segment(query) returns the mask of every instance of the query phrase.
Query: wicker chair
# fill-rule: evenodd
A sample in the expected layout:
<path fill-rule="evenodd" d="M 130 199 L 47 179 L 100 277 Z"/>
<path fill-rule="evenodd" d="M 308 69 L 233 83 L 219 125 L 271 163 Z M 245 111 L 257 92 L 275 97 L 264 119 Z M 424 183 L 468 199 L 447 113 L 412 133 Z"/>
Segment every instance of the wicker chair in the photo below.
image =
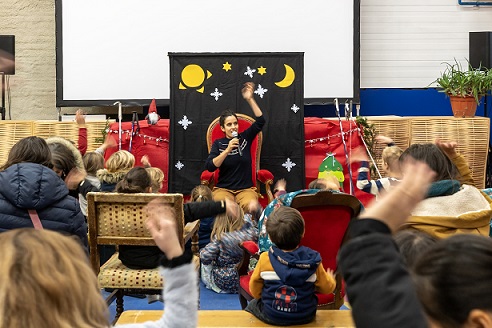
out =
<path fill-rule="evenodd" d="M 90 255 L 90 261 L 94 271 L 98 276 L 98 281 L 101 288 L 113 289 L 112 294 L 105 300 L 109 306 L 116 297 L 116 321 L 123 311 L 123 295 L 128 294 L 160 294 L 163 287 L 163 282 L 158 269 L 142 269 L 136 270 L 127 268 L 118 258 L 118 251 L 106 263 L 100 264 L 99 245 L 128 245 L 151 246 L 156 245 L 146 228 L 144 223 L 146 218 L 144 211 L 146 204 L 150 201 L 157 198 L 175 208 L 178 233 L 184 236 L 181 241 L 182 247 L 198 229 L 198 221 L 187 224 L 185 230 L 183 214 L 183 194 L 133 194 L 111 193 L 97 193 L 91 192 L 87 194 Z M 199 258 L 195 256 L 194 260 L 198 271 L 199 265 Z"/>

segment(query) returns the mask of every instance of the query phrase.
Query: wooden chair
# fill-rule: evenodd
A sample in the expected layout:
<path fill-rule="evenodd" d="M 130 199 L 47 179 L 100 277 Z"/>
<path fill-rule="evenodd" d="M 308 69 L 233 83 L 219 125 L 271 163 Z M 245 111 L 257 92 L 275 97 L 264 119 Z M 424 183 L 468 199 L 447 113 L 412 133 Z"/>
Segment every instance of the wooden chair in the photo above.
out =
<path fill-rule="evenodd" d="M 261 131 L 253 141 L 251 149 L 252 167 L 252 180 L 255 187 L 257 187 L 258 193 L 260 198 L 264 197 L 260 193 L 259 183 L 263 183 L 265 186 L 268 202 L 273 201 L 273 195 L 271 190 L 271 186 L 274 178 L 272 173 L 269 171 L 260 169 L 260 159 L 262 144 L 262 140 L 263 136 Z M 206 136 L 208 152 L 210 152 L 213 142 L 217 139 L 224 137 L 224 133 L 220 128 L 219 117 L 218 117 L 212 121 L 208 128 Z M 201 184 L 207 185 L 212 189 L 218 180 L 220 172 L 219 168 L 215 172 L 203 171 L 201 175 Z M 243 131 L 253 124 L 256 120 L 246 115 L 237 113 L 238 123 L 238 130 Z"/>
<path fill-rule="evenodd" d="M 126 294 L 160 294 L 163 287 L 163 282 L 158 269 L 142 269 L 136 270 L 127 268 L 118 258 L 118 251 L 109 260 L 102 264 L 100 263 L 99 250 L 99 245 L 124 245 L 157 246 L 145 226 L 145 206 L 152 200 L 157 198 L 173 207 L 176 213 L 178 233 L 183 236 L 180 244 L 184 247 L 185 242 L 198 230 L 198 221 L 187 224 L 186 229 L 184 225 L 183 194 L 159 194 L 141 193 L 137 194 L 115 193 L 97 193 L 91 192 L 87 194 L 90 256 L 91 265 L 98 278 L 100 287 L 114 290 L 106 300 L 108 305 L 116 298 L 116 321 L 124 310 L 122 297 Z M 199 258 L 195 256 L 194 260 L 196 269 L 199 269 Z"/>
<path fill-rule="evenodd" d="M 296 196 L 290 206 L 300 211 L 305 221 L 305 235 L 300 244 L 318 251 L 321 255 L 323 264 L 325 269 L 330 268 L 335 272 L 336 284 L 336 288 L 332 294 L 321 294 L 317 293 L 318 301 L 318 309 L 338 309 L 343 305 L 345 292 L 342 280 L 341 274 L 336 271 L 337 267 L 336 258 L 339 250 L 347 238 L 346 233 L 350 221 L 359 215 L 362 206 L 359 200 L 354 196 L 342 193 L 337 193 L 330 191 L 320 191 L 315 194 L 301 194 Z M 248 267 L 252 254 L 257 253 L 258 249 L 257 243 L 247 242 L 243 244 L 244 255 L 243 260 L 239 268 L 240 281 L 239 296 L 241 307 L 244 309 L 249 301 L 253 299 L 249 289 L 249 283 L 252 272 L 248 272 Z M 254 257 L 258 258 L 257 254 Z"/>

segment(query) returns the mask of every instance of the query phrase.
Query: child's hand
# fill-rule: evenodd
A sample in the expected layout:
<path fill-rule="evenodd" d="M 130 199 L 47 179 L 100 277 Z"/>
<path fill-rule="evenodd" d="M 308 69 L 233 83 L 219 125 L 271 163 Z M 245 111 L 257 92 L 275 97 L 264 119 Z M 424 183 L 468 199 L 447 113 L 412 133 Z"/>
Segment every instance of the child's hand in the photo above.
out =
<path fill-rule="evenodd" d="M 380 143 L 389 144 L 394 143 L 393 139 L 389 137 L 381 135 L 379 135 L 375 137 L 375 140 Z"/>
<path fill-rule="evenodd" d="M 327 275 L 332 278 L 335 279 L 335 275 L 333 270 L 329 268 L 327 268 L 326 271 Z"/>
<path fill-rule="evenodd" d="M 147 210 L 147 218 L 146 225 L 148 229 L 160 250 L 165 253 L 166 256 L 169 260 L 184 254 L 179 241 L 174 210 L 169 206 L 161 202 L 157 199 L 156 199 L 148 203 L 146 210 Z"/>
<path fill-rule="evenodd" d="M 151 163 L 150 163 L 148 155 L 143 155 L 141 159 L 141 164 L 145 167 L 151 167 Z"/>
<path fill-rule="evenodd" d="M 229 216 L 237 218 L 239 214 L 239 205 L 234 201 L 228 198 L 225 198 L 225 202 L 226 212 Z"/>
<path fill-rule="evenodd" d="M 76 190 L 81 182 L 85 179 L 87 175 L 85 171 L 82 171 L 75 167 L 73 169 L 69 171 L 64 180 L 65 184 L 66 184 L 68 189 L 71 190 Z"/>
<path fill-rule="evenodd" d="M 457 142 L 453 141 L 447 142 L 442 142 L 438 137 L 435 141 L 435 143 L 449 158 L 453 158 L 457 156 L 457 152 L 456 149 L 458 145 Z"/>
<path fill-rule="evenodd" d="M 361 219 L 367 218 L 379 220 L 385 223 L 393 232 L 398 230 L 402 224 L 406 222 L 412 211 L 419 202 L 424 199 L 427 191 L 437 174 L 425 163 L 416 161 L 412 158 L 405 159 L 405 170 L 413 174 L 404 174 L 404 178 L 397 186 L 387 193 L 376 202 L 372 202 L 359 217 Z"/>
<path fill-rule="evenodd" d="M 351 152 L 349 159 L 349 161 L 351 164 L 363 161 L 369 161 L 369 159 L 365 148 L 363 147 L 358 147 L 354 149 Z"/>
<path fill-rule="evenodd" d="M 78 125 L 80 128 L 84 128 L 86 126 L 85 117 L 84 113 L 82 109 L 78 109 L 76 112 L 75 116 L 75 120 Z"/>

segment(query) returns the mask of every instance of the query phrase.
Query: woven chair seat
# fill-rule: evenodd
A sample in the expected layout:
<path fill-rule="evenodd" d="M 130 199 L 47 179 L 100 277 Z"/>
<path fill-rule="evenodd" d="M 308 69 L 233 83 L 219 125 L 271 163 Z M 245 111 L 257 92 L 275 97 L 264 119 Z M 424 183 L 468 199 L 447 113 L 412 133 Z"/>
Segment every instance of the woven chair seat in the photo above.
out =
<path fill-rule="evenodd" d="M 113 288 L 117 289 L 121 288 L 128 289 L 163 289 L 163 280 L 157 268 L 153 269 L 131 269 L 125 266 L 118 258 L 118 253 L 115 253 L 100 269 L 98 277 L 99 284 L 101 288 Z M 200 260 L 198 256 L 194 255 L 193 261 L 197 273 L 200 267 Z"/>
<path fill-rule="evenodd" d="M 126 289 L 163 289 L 163 280 L 157 268 L 153 269 L 130 269 L 123 264 L 118 258 L 118 253 L 115 253 L 100 269 L 98 280 L 101 288 L 113 288 L 117 289 L 121 288 Z"/>

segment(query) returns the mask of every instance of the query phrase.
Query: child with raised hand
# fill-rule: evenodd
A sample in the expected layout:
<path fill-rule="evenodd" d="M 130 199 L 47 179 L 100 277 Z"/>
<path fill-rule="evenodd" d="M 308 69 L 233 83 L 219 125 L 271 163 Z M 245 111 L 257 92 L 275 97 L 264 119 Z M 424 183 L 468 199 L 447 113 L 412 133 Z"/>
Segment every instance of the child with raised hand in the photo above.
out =
<path fill-rule="evenodd" d="M 318 302 L 315 291 L 326 294 L 333 292 L 336 283 L 332 270 L 326 272 L 321 262 L 321 257 L 319 253 L 305 246 L 300 246 L 300 242 L 304 235 L 305 227 L 303 218 L 298 210 L 284 206 L 280 206 L 272 214 L 266 223 L 266 228 L 271 240 L 275 245 L 271 247 L 269 251 L 261 254 L 251 278 L 249 287 L 254 299 L 248 305 L 246 310 L 268 324 L 277 325 L 297 325 L 309 323 L 315 318 Z"/>
<path fill-rule="evenodd" d="M 369 180 L 368 176 L 369 168 L 369 160 L 365 149 L 361 147 L 357 148 L 352 152 L 350 160 L 351 163 L 360 162 L 360 167 L 358 171 L 357 184 L 357 188 L 363 191 L 374 195 L 378 197 L 383 193 L 388 191 L 398 183 L 402 177 L 402 173 L 400 167 L 399 158 L 403 151 L 397 146 L 395 144 L 391 138 L 380 135 L 375 138 L 377 142 L 388 144 L 382 153 L 383 169 L 386 173 L 386 177 L 375 180 Z"/>
<path fill-rule="evenodd" d="M 239 277 L 237 267 L 242 260 L 243 252 L 239 245 L 244 241 L 257 239 L 257 232 L 251 220 L 251 214 L 244 215 L 241 208 L 237 215 L 223 214 L 216 215 L 211 238 L 211 242 L 199 252 L 202 266 L 202 280 L 206 287 L 218 293 L 238 293 Z"/>
<path fill-rule="evenodd" d="M 160 261 L 160 271 L 163 276 L 165 281 L 163 293 L 163 298 L 166 305 L 166 309 L 163 316 L 159 321 L 146 323 L 145 327 L 196 327 L 197 323 L 198 292 L 197 285 L 197 273 L 192 262 L 192 253 L 188 251 L 183 251 L 180 244 L 174 210 L 169 206 L 160 202 L 157 199 L 150 202 L 147 206 L 147 213 L 148 217 L 146 225 L 152 237 L 161 251 L 165 254 Z M 144 323 L 140 326 L 144 327 Z"/>

